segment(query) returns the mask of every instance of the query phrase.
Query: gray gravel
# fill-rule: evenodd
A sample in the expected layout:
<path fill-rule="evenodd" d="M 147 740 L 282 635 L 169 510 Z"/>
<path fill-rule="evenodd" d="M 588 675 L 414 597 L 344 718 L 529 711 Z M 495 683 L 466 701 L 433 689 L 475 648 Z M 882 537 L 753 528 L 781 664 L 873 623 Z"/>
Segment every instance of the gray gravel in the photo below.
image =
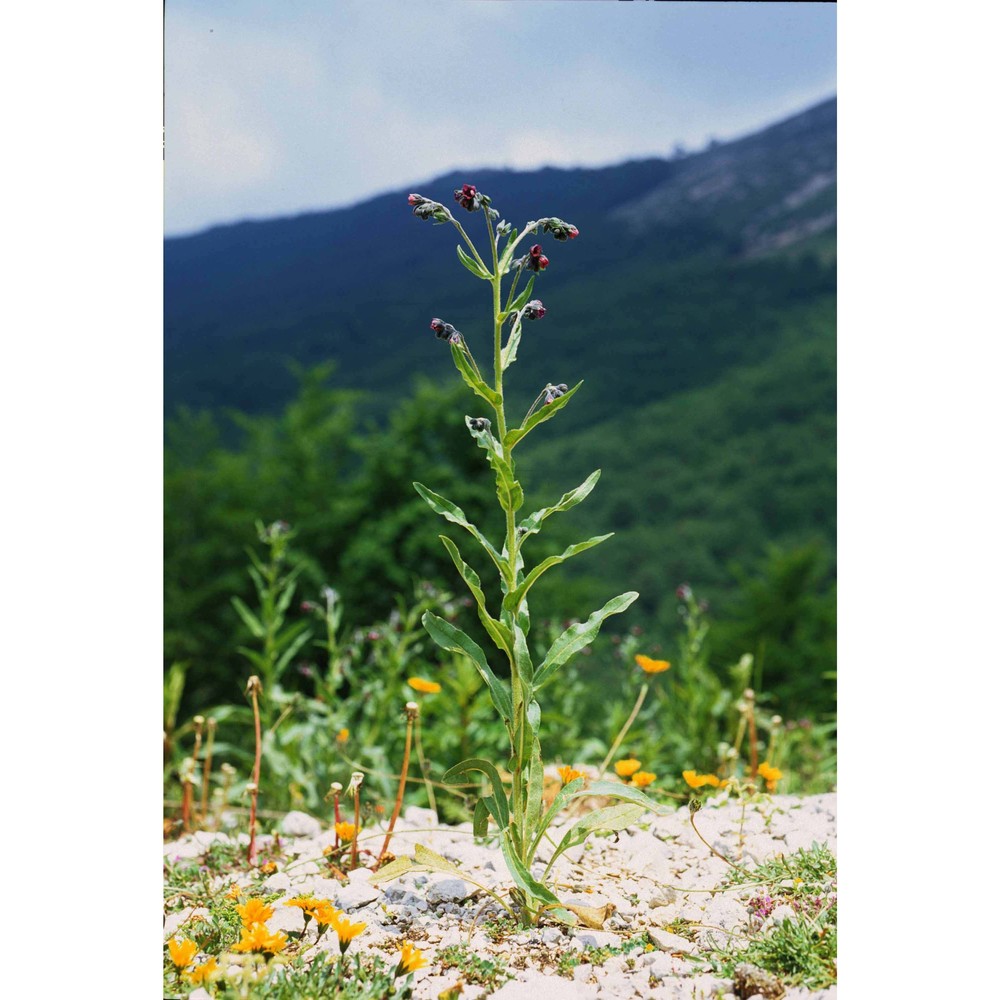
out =
<path fill-rule="evenodd" d="M 442 969 L 434 960 L 438 949 L 462 943 L 508 970 L 515 977 L 491 994 L 468 982 L 462 1000 L 492 995 L 498 1000 L 660 998 L 666 1000 L 735 999 L 733 981 L 717 978 L 699 957 L 700 949 L 753 932 L 746 902 L 758 889 L 746 888 L 715 892 L 730 869 L 726 862 L 712 855 L 692 829 L 686 805 L 668 816 L 650 816 L 617 837 L 596 837 L 562 855 L 552 870 L 562 901 L 600 908 L 609 902 L 615 909 L 601 929 L 548 926 L 516 932 L 494 943 L 483 931 L 483 925 L 504 911 L 472 882 L 502 892 L 511 884 L 498 846 L 475 843 L 470 824 L 440 826 L 431 810 L 409 808 L 397 823 L 391 848 L 396 855 L 412 854 L 417 842 L 450 860 L 468 874 L 470 881 L 434 872 L 412 873 L 384 884 L 365 870 L 353 871 L 346 885 L 323 875 L 322 851 L 334 838 L 317 820 L 300 813 L 288 814 L 281 826 L 283 844 L 293 857 L 265 881 L 267 889 L 290 896 L 310 893 L 329 900 L 368 926 L 351 947 L 376 949 L 392 962 L 403 939 L 415 942 L 430 963 L 416 973 L 415 999 L 430 1000 L 460 979 L 460 969 Z M 697 818 L 698 829 L 714 848 L 734 861 L 753 864 L 818 842 L 836 852 L 836 796 L 828 794 L 803 798 L 774 795 L 742 808 L 738 803 L 708 801 Z M 647 931 L 655 950 L 614 957 L 601 964 L 579 964 L 569 977 L 558 974 L 557 963 L 563 953 L 619 943 Z M 226 834 L 198 833 L 164 846 L 165 856 L 194 858 Z M 278 902 L 268 926 L 273 930 L 299 931 L 302 913 Z M 787 1000 L 836 1000 L 836 986 L 824 991 L 788 990 Z M 163 932 L 168 938 L 193 911 L 169 915 Z M 377 830 L 363 832 L 361 845 L 375 851 L 382 845 Z M 682 936 L 666 929 L 681 919 L 697 924 Z M 328 934 L 317 947 L 336 950 Z M 250 875 L 239 875 L 236 880 L 249 885 Z"/>

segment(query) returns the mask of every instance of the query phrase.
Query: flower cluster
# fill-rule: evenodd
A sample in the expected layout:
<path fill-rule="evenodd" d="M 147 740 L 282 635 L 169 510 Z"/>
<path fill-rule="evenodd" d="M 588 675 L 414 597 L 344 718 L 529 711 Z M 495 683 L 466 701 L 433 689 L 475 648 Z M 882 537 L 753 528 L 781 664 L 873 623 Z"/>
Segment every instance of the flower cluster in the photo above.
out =
<path fill-rule="evenodd" d="M 540 244 L 535 244 L 530 248 L 527 256 L 521 259 L 530 272 L 538 272 L 545 269 L 549 265 L 549 260 L 542 252 L 542 248 Z"/>
<path fill-rule="evenodd" d="M 758 775 L 765 780 L 767 790 L 773 792 L 776 788 L 777 781 L 783 777 L 783 772 L 765 761 L 758 768 Z"/>
<path fill-rule="evenodd" d="M 555 399 L 564 395 L 568 390 L 567 384 L 563 383 L 556 385 L 547 385 L 544 391 L 544 401 L 545 405 L 550 405 Z"/>
<path fill-rule="evenodd" d="M 477 190 L 474 185 L 467 184 L 463 184 L 461 188 L 454 191 L 454 197 L 461 207 L 471 212 L 479 210 L 484 205 L 489 206 L 491 202 L 490 198 Z"/>
<path fill-rule="evenodd" d="M 634 787 L 643 788 L 653 783 L 657 779 L 656 773 L 641 771 L 641 762 L 634 758 L 626 758 L 615 763 L 615 771 L 623 780 L 631 778 L 627 783 Z"/>
<path fill-rule="evenodd" d="M 413 214 L 424 220 L 431 218 L 438 222 L 446 222 L 453 221 L 451 214 L 442 204 L 426 198 L 418 194 L 410 194 L 407 201 L 413 208 Z"/>
<path fill-rule="evenodd" d="M 447 340 L 451 344 L 460 344 L 462 335 L 453 325 L 435 317 L 430 323 L 430 327 L 439 339 Z"/>
<path fill-rule="evenodd" d="M 274 915 L 274 910 L 261 899 L 251 898 L 244 904 L 237 905 L 236 910 L 242 921 L 242 938 L 233 948 L 234 952 L 261 953 L 267 957 L 280 953 L 287 945 L 287 937 L 283 932 L 272 933 L 264 923 Z"/>
<path fill-rule="evenodd" d="M 524 317 L 529 320 L 534 320 L 542 318 L 545 314 L 546 310 L 541 300 L 535 299 L 528 302 L 525 306 L 523 312 Z"/>
<path fill-rule="evenodd" d="M 561 242 L 571 239 L 575 239 L 579 234 L 577 227 L 567 223 L 560 219 L 553 217 L 539 220 L 538 225 L 542 225 L 542 231 L 551 233 L 556 240 Z"/>

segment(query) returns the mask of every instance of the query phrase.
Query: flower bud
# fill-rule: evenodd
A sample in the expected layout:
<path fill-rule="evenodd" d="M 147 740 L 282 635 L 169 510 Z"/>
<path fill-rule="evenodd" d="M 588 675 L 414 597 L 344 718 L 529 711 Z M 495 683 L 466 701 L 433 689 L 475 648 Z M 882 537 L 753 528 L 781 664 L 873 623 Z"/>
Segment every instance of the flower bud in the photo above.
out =
<path fill-rule="evenodd" d="M 564 395 L 568 390 L 568 386 L 565 384 L 552 385 L 550 384 L 545 387 L 545 396 L 544 401 L 545 405 L 550 405 L 555 399 Z"/>
<path fill-rule="evenodd" d="M 549 259 L 543 254 L 541 245 L 537 244 L 531 247 L 526 259 L 526 266 L 530 271 L 537 272 L 545 269 L 549 263 Z"/>
<path fill-rule="evenodd" d="M 443 205 L 418 194 L 410 194 L 407 201 L 413 208 L 413 214 L 423 220 L 431 218 L 439 222 L 453 221 L 451 214 Z"/>
<path fill-rule="evenodd" d="M 557 241 L 565 241 L 569 239 L 574 239 L 579 235 L 579 231 L 576 227 L 557 218 L 549 218 L 540 220 L 538 224 L 542 226 L 542 231 L 551 233 Z"/>
<path fill-rule="evenodd" d="M 540 319 L 545 315 L 546 310 L 541 300 L 536 299 L 528 302 L 524 309 L 524 317 L 530 320 Z"/>
<path fill-rule="evenodd" d="M 691 587 L 685 582 L 677 587 L 676 592 L 676 596 L 678 600 L 686 601 L 689 600 L 692 595 Z"/>
<path fill-rule="evenodd" d="M 491 427 L 491 422 L 486 418 L 479 417 L 475 418 L 469 418 L 469 424 L 470 430 L 478 432 L 483 431 L 489 431 Z"/>
<path fill-rule="evenodd" d="M 461 340 L 461 334 L 452 324 L 446 323 L 438 318 L 433 318 L 429 326 L 435 333 L 438 338 L 446 340 L 452 344 L 458 344 Z"/>
<path fill-rule="evenodd" d="M 490 206 L 491 199 L 482 193 L 477 191 L 475 185 L 463 184 L 461 188 L 454 190 L 454 198 L 462 207 L 471 212 L 479 210 L 483 205 Z"/>

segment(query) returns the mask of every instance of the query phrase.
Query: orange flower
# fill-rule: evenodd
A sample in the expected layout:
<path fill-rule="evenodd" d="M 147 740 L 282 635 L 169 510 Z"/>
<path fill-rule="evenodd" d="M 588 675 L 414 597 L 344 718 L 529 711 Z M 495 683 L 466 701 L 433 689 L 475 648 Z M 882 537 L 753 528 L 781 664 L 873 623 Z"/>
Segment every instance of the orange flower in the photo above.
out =
<path fill-rule="evenodd" d="M 641 762 L 633 758 L 629 758 L 617 762 L 614 766 L 615 770 L 619 777 L 628 778 L 641 768 Z"/>
<path fill-rule="evenodd" d="M 648 674 L 655 674 L 668 670 L 671 665 L 669 661 L 663 660 L 656 660 L 642 654 L 635 655 L 635 661 L 644 672 Z"/>
<path fill-rule="evenodd" d="M 435 682 L 430 681 L 417 677 L 410 677 L 407 682 L 411 688 L 419 692 L 430 694 L 435 694 L 441 692 L 441 685 Z"/>
<path fill-rule="evenodd" d="M 562 766 L 557 769 L 563 783 L 564 784 L 568 784 L 575 779 L 581 777 L 585 777 L 584 772 L 578 771 L 569 766 Z"/>
<path fill-rule="evenodd" d="M 190 965 L 199 949 L 196 943 L 188 939 L 179 939 L 175 937 L 168 940 L 168 946 L 172 962 L 178 969 L 182 969 Z"/>
<path fill-rule="evenodd" d="M 285 934 L 281 932 L 272 934 L 263 923 L 255 923 L 251 927 L 243 929 L 243 936 L 239 943 L 233 946 L 233 950 L 239 952 L 257 952 L 274 955 L 282 951 L 288 942 Z"/>
<path fill-rule="evenodd" d="M 347 742 L 349 738 L 349 731 L 347 728 L 343 728 L 338 731 L 336 737 L 336 741 L 341 744 L 343 744 Z"/>
<path fill-rule="evenodd" d="M 332 926 L 342 913 L 339 909 L 334 908 L 330 902 L 322 900 L 313 912 L 313 915 L 319 925 L 319 933 L 323 934 L 328 926 Z"/>
<path fill-rule="evenodd" d="M 337 835 L 342 841 L 351 842 L 355 837 L 357 833 L 357 827 L 352 823 L 344 821 L 335 824 L 335 830 Z"/>
<path fill-rule="evenodd" d="M 636 787 L 641 788 L 646 787 L 656 780 L 655 773 L 640 771 L 633 774 L 630 784 Z"/>
<path fill-rule="evenodd" d="M 767 790 L 773 792 L 776 788 L 777 781 L 783 777 L 783 772 L 779 769 L 770 765 L 767 761 L 758 766 L 758 775 L 765 779 Z"/>
<path fill-rule="evenodd" d="M 220 971 L 217 961 L 215 957 L 209 957 L 207 960 L 184 974 L 184 979 L 193 985 L 203 985 L 215 978 L 216 974 Z"/>
<path fill-rule="evenodd" d="M 428 961 L 423 957 L 421 952 L 412 943 L 404 941 L 402 945 L 400 961 L 395 975 L 407 974 L 427 965 Z"/>
<path fill-rule="evenodd" d="M 262 924 L 274 915 L 274 910 L 261 899 L 254 898 L 241 905 L 237 905 L 236 909 L 245 927 L 250 927 L 256 924 Z"/>
<path fill-rule="evenodd" d="M 225 898 L 231 900 L 238 900 L 242 895 L 242 890 L 235 882 L 230 888 L 225 895 Z"/>
<path fill-rule="evenodd" d="M 716 787 L 720 787 L 720 780 L 715 774 L 708 774 L 700 775 L 694 770 L 687 770 L 682 772 L 682 776 L 690 787 L 697 789 L 705 785 Z"/>
<path fill-rule="evenodd" d="M 367 924 L 362 922 L 352 924 L 348 916 L 342 912 L 338 912 L 335 917 L 331 925 L 338 936 L 340 944 L 341 954 L 345 953 L 354 937 L 358 935 L 366 928 Z"/>

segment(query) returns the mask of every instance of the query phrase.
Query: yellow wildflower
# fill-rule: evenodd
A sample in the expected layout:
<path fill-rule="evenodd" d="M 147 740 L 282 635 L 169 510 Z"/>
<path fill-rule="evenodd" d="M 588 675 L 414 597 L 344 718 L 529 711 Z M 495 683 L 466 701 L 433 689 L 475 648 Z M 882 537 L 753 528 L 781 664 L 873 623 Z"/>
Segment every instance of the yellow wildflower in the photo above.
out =
<path fill-rule="evenodd" d="M 569 766 L 563 766 L 558 768 L 558 772 L 564 785 L 567 784 L 577 778 L 585 776 L 583 772 L 576 770 Z"/>
<path fill-rule="evenodd" d="M 330 902 L 326 901 L 321 901 L 312 914 L 319 925 L 319 934 L 324 933 L 326 928 L 333 925 L 342 912 L 338 909 L 334 908 Z"/>
<path fill-rule="evenodd" d="M 340 822 L 335 824 L 335 830 L 338 837 L 343 841 L 350 842 L 356 837 L 357 829 L 353 823 L 347 822 Z"/>
<path fill-rule="evenodd" d="M 317 915 L 324 908 L 329 908 L 331 905 L 328 900 L 322 900 L 309 896 L 300 896 L 289 900 L 285 901 L 284 905 L 300 908 L 303 912 L 305 923 L 314 918 L 318 919 Z"/>
<path fill-rule="evenodd" d="M 410 677 L 407 682 L 411 688 L 419 692 L 430 694 L 435 694 L 441 692 L 441 685 L 435 682 L 430 681 L 417 677 Z"/>
<path fill-rule="evenodd" d="M 401 948 L 401 955 L 396 974 L 407 974 L 427 965 L 428 961 L 423 957 L 421 952 L 410 942 L 404 941 Z"/>
<path fill-rule="evenodd" d="M 184 974 L 184 979 L 193 985 L 204 985 L 208 982 L 212 981 L 220 971 L 217 961 L 215 957 L 210 957 L 205 961 Z"/>
<path fill-rule="evenodd" d="M 714 787 L 720 787 L 720 780 L 715 774 L 709 774 L 699 775 L 694 769 L 688 770 L 682 772 L 682 776 L 690 787 L 697 789 L 707 785 Z"/>
<path fill-rule="evenodd" d="M 340 943 L 341 954 L 346 951 L 354 937 L 361 933 L 367 927 L 366 923 L 360 922 L 356 924 L 352 924 L 348 916 L 342 912 L 338 912 L 335 917 L 331 926 L 338 936 Z"/>
<path fill-rule="evenodd" d="M 758 775 L 765 779 L 767 790 L 773 792 L 776 787 L 777 781 L 783 777 L 783 772 L 779 769 L 770 765 L 767 761 L 758 766 Z"/>
<path fill-rule="evenodd" d="M 669 661 L 663 660 L 657 660 L 641 654 L 635 655 L 635 661 L 645 673 L 650 674 L 660 673 L 669 669 L 671 665 Z"/>
<path fill-rule="evenodd" d="M 275 862 L 271 861 L 268 861 L 260 866 L 259 870 L 262 874 L 269 875 L 274 874 L 277 870 L 277 866 Z"/>
<path fill-rule="evenodd" d="M 657 777 L 655 773 L 640 771 L 633 774 L 630 784 L 636 787 L 641 788 L 646 787 L 655 781 Z"/>
<path fill-rule="evenodd" d="M 239 943 L 233 946 L 233 950 L 239 952 L 258 952 L 272 955 L 281 952 L 287 944 L 287 936 L 281 932 L 272 934 L 263 923 L 255 923 L 251 927 L 243 929 L 243 935 Z"/>
<path fill-rule="evenodd" d="M 179 939 L 175 937 L 168 940 L 168 946 L 172 962 L 178 969 L 182 969 L 191 964 L 199 949 L 196 943 L 188 939 Z"/>
<path fill-rule="evenodd" d="M 262 924 L 274 915 L 274 910 L 262 900 L 257 898 L 251 898 L 247 903 L 235 906 L 245 927 L 250 927 L 256 924 Z"/>
<path fill-rule="evenodd" d="M 338 731 L 336 738 L 336 742 L 343 744 L 347 742 L 349 738 L 349 731 L 347 728 L 343 728 Z"/>
<path fill-rule="evenodd" d="M 225 895 L 225 898 L 231 900 L 238 900 L 242 895 L 242 890 L 238 885 L 234 883 Z"/>
<path fill-rule="evenodd" d="M 641 768 L 641 762 L 633 758 L 618 761 L 614 766 L 615 770 L 619 777 L 628 778 Z"/>

